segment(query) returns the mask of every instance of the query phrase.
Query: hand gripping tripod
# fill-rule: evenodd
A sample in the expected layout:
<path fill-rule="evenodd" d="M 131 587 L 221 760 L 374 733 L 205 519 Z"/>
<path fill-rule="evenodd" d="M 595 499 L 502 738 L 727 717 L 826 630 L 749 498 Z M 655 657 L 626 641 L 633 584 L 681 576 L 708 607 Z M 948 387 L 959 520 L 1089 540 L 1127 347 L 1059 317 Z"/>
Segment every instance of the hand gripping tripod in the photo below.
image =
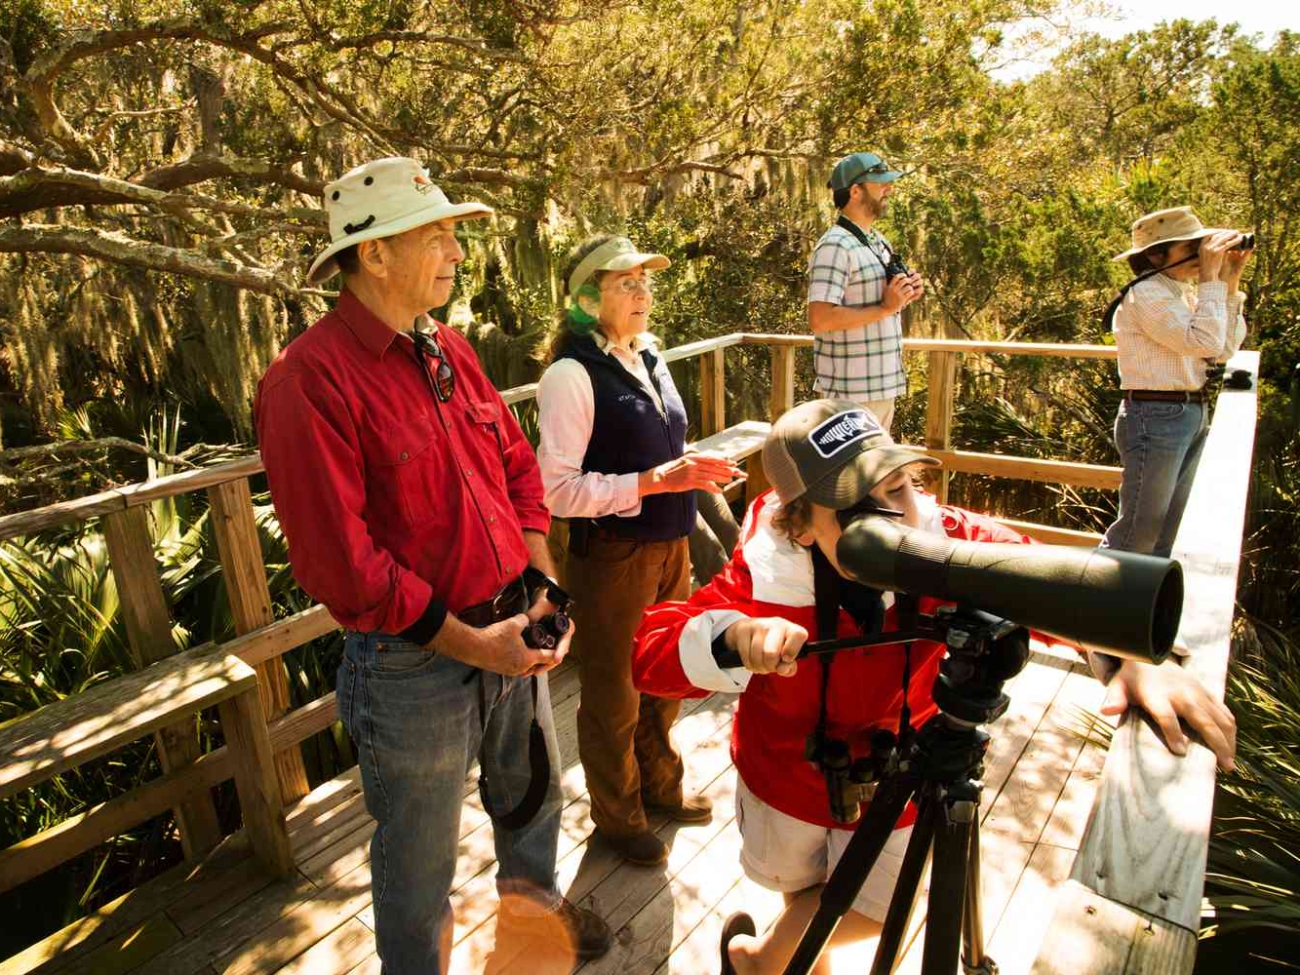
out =
<path fill-rule="evenodd" d="M 1006 711 L 1010 699 L 1001 691 L 1004 682 L 1022 670 L 1030 655 L 1026 629 L 982 611 L 959 607 L 941 610 L 933 617 L 920 617 L 915 598 L 899 594 L 897 605 L 902 630 L 868 641 L 852 638 L 807 644 L 807 655 L 858 647 L 911 642 L 922 638 L 946 643 L 948 650 L 932 692 L 940 711 L 915 732 L 906 705 L 908 673 L 904 675 L 904 705 L 897 744 L 884 761 L 885 771 L 867 811 L 822 892 L 819 905 L 785 970 L 786 975 L 804 975 L 812 969 L 881 853 L 909 799 L 916 798 L 918 814 L 882 930 L 871 975 L 886 975 L 893 970 L 913 911 L 926 861 L 933 855 L 922 969 L 923 975 L 954 975 L 960 955 L 966 975 L 996 975 L 997 965 L 985 954 L 979 888 L 979 815 L 984 756 L 991 738 L 977 726 L 994 720 Z"/>

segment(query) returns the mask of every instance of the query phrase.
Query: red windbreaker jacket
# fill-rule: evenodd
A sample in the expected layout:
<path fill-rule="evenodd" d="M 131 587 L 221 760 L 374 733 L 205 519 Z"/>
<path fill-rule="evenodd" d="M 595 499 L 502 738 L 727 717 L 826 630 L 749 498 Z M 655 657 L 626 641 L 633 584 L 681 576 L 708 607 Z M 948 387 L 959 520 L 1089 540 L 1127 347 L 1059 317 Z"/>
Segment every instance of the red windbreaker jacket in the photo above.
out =
<path fill-rule="evenodd" d="M 823 774 L 804 757 L 805 740 L 818 723 L 824 659 L 804 659 L 792 677 L 753 674 L 741 668 L 723 670 L 712 660 L 712 639 L 741 617 L 784 617 L 816 635 L 812 562 L 809 553 L 772 528 L 772 516 L 780 503 L 771 490 L 757 498 L 746 515 L 739 544 L 725 568 L 686 602 L 667 602 L 649 608 L 638 630 L 633 649 L 633 680 L 640 691 L 668 698 L 702 697 L 715 690 L 741 694 L 733 721 L 732 759 L 747 787 L 767 804 L 795 818 L 829 828 L 853 829 L 831 819 Z M 828 733 L 847 740 L 855 757 L 867 754 L 871 731 L 882 726 L 897 731 L 902 699 L 903 645 L 891 645 L 834 654 L 827 703 Z M 985 517 L 922 497 L 923 513 L 929 520 L 928 529 L 956 539 L 1019 543 L 1031 540 Z M 919 640 L 912 647 L 912 676 L 908 698 L 915 728 L 937 712 L 930 693 L 944 650 L 940 644 Z M 860 631 L 850 616 L 841 610 L 838 634 L 845 637 Z M 886 630 L 898 628 L 891 598 L 887 595 Z M 928 614 L 943 603 L 923 597 L 920 611 Z M 907 826 L 915 816 L 910 807 L 898 825 Z"/>

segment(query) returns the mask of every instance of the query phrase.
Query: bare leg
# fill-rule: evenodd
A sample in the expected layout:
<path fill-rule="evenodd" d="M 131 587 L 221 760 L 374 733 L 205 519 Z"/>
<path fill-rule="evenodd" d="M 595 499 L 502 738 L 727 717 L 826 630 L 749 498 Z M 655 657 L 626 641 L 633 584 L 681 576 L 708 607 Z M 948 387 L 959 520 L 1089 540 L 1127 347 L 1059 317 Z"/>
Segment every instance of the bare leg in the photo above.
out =
<path fill-rule="evenodd" d="M 793 956 L 801 936 L 817 909 L 822 886 L 818 885 L 798 892 L 785 894 L 786 909 L 767 932 L 755 938 L 740 936 L 732 940 L 729 946 L 729 956 L 738 975 L 779 975 Z M 839 946 L 879 937 L 881 923 L 850 909 L 844 916 L 831 939 L 828 948 L 812 971 L 814 975 L 831 975 L 829 950 Z"/>

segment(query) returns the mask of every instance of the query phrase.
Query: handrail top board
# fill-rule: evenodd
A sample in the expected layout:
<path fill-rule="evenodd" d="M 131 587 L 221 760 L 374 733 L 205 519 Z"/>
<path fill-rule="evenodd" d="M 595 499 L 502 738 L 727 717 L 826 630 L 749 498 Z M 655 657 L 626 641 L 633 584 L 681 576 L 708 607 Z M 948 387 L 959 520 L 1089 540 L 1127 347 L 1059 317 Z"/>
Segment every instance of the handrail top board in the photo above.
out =
<path fill-rule="evenodd" d="M 111 514 L 137 505 L 255 475 L 263 470 L 259 455 L 255 452 L 228 462 L 109 490 L 93 495 L 0 517 L 0 542 L 63 524 Z M 1114 346 L 1096 345 L 966 341 L 904 338 L 903 345 L 906 351 L 982 352 L 1040 356 L 1112 358 L 1116 355 Z M 664 361 L 672 362 L 721 350 L 735 345 L 811 346 L 813 340 L 811 335 L 774 335 L 736 332 L 663 350 Z M 511 405 L 535 398 L 538 383 L 530 383 L 501 390 L 502 400 Z"/>
<path fill-rule="evenodd" d="M 42 708 L 0 730 L 0 799 L 69 769 L 74 768 L 177 721 L 178 717 L 221 702 L 257 685 L 256 672 L 236 656 L 211 646 L 174 655 L 136 672 L 121 676 Z"/>
<path fill-rule="evenodd" d="M 734 424 L 717 433 L 694 442 L 692 445 L 696 450 L 724 454 L 736 463 L 760 451 L 771 429 L 771 423 L 749 420 Z"/>

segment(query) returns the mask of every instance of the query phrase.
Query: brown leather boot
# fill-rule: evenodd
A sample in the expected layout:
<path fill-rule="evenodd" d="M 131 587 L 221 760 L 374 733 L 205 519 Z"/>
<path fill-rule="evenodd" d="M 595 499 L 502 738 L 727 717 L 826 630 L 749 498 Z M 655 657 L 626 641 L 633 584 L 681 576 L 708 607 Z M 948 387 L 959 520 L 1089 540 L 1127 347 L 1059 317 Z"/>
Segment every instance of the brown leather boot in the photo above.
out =
<path fill-rule="evenodd" d="M 597 829 L 598 835 L 626 861 L 634 865 L 651 867 L 662 864 L 668 860 L 668 847 L 656 834 L 648 830 L 625 836 L 611 836 Z"/>
<path fill-rule="evenodd" d="M 683 798 L 679 805 L 662 805 L 647 801 L 643 801 L 643 808 L 648 815 L 659 813 L 665 814 L 673 821 L 684 823 L 701 823 L 710 821 L 712 816 L 712 802 L 706 797 L 697 795 Z"/>

